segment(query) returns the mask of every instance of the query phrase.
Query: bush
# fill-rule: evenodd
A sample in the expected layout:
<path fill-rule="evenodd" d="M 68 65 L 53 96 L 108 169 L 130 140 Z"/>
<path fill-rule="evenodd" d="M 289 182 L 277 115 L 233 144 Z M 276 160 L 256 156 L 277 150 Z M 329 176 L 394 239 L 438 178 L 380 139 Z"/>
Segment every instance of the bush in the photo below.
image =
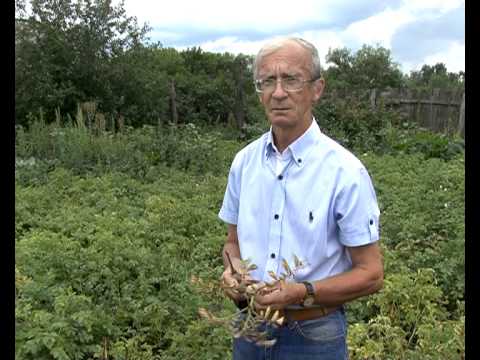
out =
<path fill-rule="evenodd" d="M 372 110 L 367 102 L 356 99 L 352 97 L 347 99 L 336 99 L 323 101 L 314 110 L 314 114 L 322 130 L 331 137 L 347 148 L 357 153 L 371 151 L 382 153 L 388 150 L 387 134 L 392 125 L 398 122 L 398 114 L 383 107 Z"/>
<path fill-rule="evenodd" d="M 354 97 L 342 99 L 327 99 L 319 104 L 314 110 L 314 114 L 322 130 L 328 135 L 341 144 L 355 153 L 374 152 L 378 154 L 422 154 L 425 159 L 434 158 L 449 160 L 464 152 L 464 140 L 458 137 L 441 134 L 419 127 L 412 123 L 405 121 L 398 112 L 390 109 L 381 104 L 373 110 L 368 102 Z"/>
<path fill-rule="evenodd" d="M 15 227 L 16 241 L 16 357 L 24 359 L 87 359 L 104 357 L 104 350 L 114 359 L 174 359 L 178 358 L 223 359 L 230 357 L 232 340 L 223 329 L 212 327 L 198 318 L 197 307 L 208 307 L 221 315 L 233 312 L 234 306 L 214 287 L 223 269 L 220 253 L 224 241 L 225 227 L 217 217 L 225 189 L 228 169 L 235 152 L 244 144 L 225 140 L 219 132 L 205 133 L 195 126 L 131 129 L 116 134 L 104 133 L 94 135 L 85 129 L 38 124 L 33 133 L 17 128 Z M 464 165 L 463 152 L 449 159 L 425 158 L 424 153 L 379 155 L 373 152 L 366 152 L 359 156 L 368 169 L 375 187 L 381 211 L 381 243 L 385 265 L 385 287 L 380 293 L 348 304 L 349 342 L 352 359 L 434 359 L 440 349 L 447 359 L 464 355 Z M 211 287 L 197 288 L 190 285 L 192 275 L 202 278 Z"/>
<path fill-rule="evenodd" d="M 227 172 L 229 167 L 226 160 L 226 156 L 231 157 L 240 146 L 227 140 L 222 142 L 230 149 L 227 153 L 219 148 L 220 135 L 216 132 L 205 133 L 192 124 L 176 126 L 171 125 L 160 128 L 145 126 L 139 130 L 128 127 L 123 132 L 113 133 L 104 131 L 97 134 L 87 128 L 68 125 L 60 127 L 55 124 L 47 125 L 39 121 L 35 121 L 28 133 L 21 128 L 17 129 L 16 147 L 17 165 L 22 167 L 23 162 L 29 159 L 34 162 L 32 177 L 39 177 L 38 170 L 49 168 L 45 164 L 61 166 L 72 170 L 77 174 L 83 174 L 92 173 L 100 175 L 110 171 L 120 171 L 131 175 L 139 179 L 153 179 L 158 173 L 158 167 L 171 167 L 197 174 Z M 24 171 L 22 177 L 29 176 Z M 19 174 L 16 179 L 22 181 Z"/>

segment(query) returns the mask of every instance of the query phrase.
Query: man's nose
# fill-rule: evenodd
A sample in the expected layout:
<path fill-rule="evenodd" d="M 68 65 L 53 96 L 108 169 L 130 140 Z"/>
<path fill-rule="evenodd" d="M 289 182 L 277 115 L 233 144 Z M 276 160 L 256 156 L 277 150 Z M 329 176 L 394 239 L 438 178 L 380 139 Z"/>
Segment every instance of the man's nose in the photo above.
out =
<path fill-rule="evenodd" d="M 284 98 L 288 96 L 288 93 L 283 89 L 282 80 L 281 78 L 277 78 L 275 88 L 272 94 L 272 97 L 277 98 Z"/>

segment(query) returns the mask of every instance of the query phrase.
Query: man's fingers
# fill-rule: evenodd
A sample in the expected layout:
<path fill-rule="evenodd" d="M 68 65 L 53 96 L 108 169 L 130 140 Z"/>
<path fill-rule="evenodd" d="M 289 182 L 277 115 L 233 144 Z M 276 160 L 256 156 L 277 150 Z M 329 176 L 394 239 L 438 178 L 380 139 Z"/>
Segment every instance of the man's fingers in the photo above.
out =
<path fill-rule="evenodd" d="M 225 286 L 230 287 L 235 287 L 239 286 L 239 285 L 238 281 L 234 278 L 230 276 L 225 276 L 227 277 L 223 277 L 222 281 Z"/>
<path fill-rule="evenodd" d="M 282 305 L 280 293 L 282 291 L 277 287 L 273 287 L 275 288 L 265 289 L 265 291 L 260 291 L 255 297 L 255 306 L 259 309 L 266 309 L 269 305 L 273 309 L 279 309 L 285 307 Z"/>

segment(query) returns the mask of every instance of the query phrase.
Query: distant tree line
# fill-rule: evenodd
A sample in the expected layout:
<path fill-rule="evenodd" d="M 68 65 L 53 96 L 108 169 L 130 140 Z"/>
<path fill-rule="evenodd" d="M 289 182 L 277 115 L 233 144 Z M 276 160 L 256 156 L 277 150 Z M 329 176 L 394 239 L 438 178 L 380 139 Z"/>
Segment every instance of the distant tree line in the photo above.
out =
<path fill-rule="evenodd" d="M 263 117 L 252 82 L 253 56 L 211 53 L 196 47 L 181 51 L 163 47 L 161 43 L 151 43 L 147 35 L 150 29 L 147 25 L 140 26 L 136 18 L 126 15 L 123 1 L 116 5 L 110 0 L 16 0 L 15 65 L 15 123 L 24 126 L 40 113 L 50 122 L 61 113 L 62 122 L 75 114 L 80 103 L 94 103 L 96 109 L 114 120 L 123 117 L 130 126 L 175 122 L 186 122 L 208 125 L 235 123 L 238 127 L 262 121 Z M 364 89 L 407 86 L 416 88 L 451 87 L 464 87 L 464 72 L 449 73 L 444 64 L 424 65 L 420 71 L 405 76 L 391 57 L 390 51 L 380 46 L 365 46 L 355 53 L 346 48 L 330 50 L 325 61 L 332 65 L 323 71 L 329 88 Z"/>

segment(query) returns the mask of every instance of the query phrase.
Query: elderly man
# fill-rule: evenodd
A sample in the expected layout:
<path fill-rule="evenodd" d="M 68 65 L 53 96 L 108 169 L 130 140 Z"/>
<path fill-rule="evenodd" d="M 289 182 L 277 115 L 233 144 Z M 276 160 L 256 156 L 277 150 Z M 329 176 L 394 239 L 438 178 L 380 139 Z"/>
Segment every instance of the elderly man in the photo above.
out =
<path fill-rule="evenodd" d="M 253 281 L 272 281 L 270 273 L 281 274 L 284 259 L 292 265 L 296 256 L 305 265 L 294 273 L 294 279 L 272 293 L 256 296 L 255 301 L 258 308 L 282 309 L 286 319 L 285 325 L 272 329 L 272 334 L 277 340 L 273 347 L 262 347 L 241 337 L 234 340 L 233 359 L 257 359 L 285 360 L 304 359 L 348 359 L 346 340 L 347 326 L 344 303 L 378 291 L 383 285 L 383 265 L 379 245 L 379 209 L 370 177 L 362 163 L 347 150 L 322 133 L 312 114 L 312 108 L 324 92 L 325 82 L 321 76 L 318 52 L 312 44 L 299 38 L 282 38 L 265 45 L 257 55 L 254 68 L 255 86 L 271 126 L 270 131 L 241 150 L 234 158 L 228 178 L 228 183 L 219 217 L 228 224 L 228 233 L 223 252 L 225 269 L 222 278 L 225 283 L 236 285 L 235 269 L 240 267 L 241 259 L 249 259 L 258 267 L 250 273 Z M 238 304 L 243 300 L 240 292 L 228 291 L 228 295 Z"/>

